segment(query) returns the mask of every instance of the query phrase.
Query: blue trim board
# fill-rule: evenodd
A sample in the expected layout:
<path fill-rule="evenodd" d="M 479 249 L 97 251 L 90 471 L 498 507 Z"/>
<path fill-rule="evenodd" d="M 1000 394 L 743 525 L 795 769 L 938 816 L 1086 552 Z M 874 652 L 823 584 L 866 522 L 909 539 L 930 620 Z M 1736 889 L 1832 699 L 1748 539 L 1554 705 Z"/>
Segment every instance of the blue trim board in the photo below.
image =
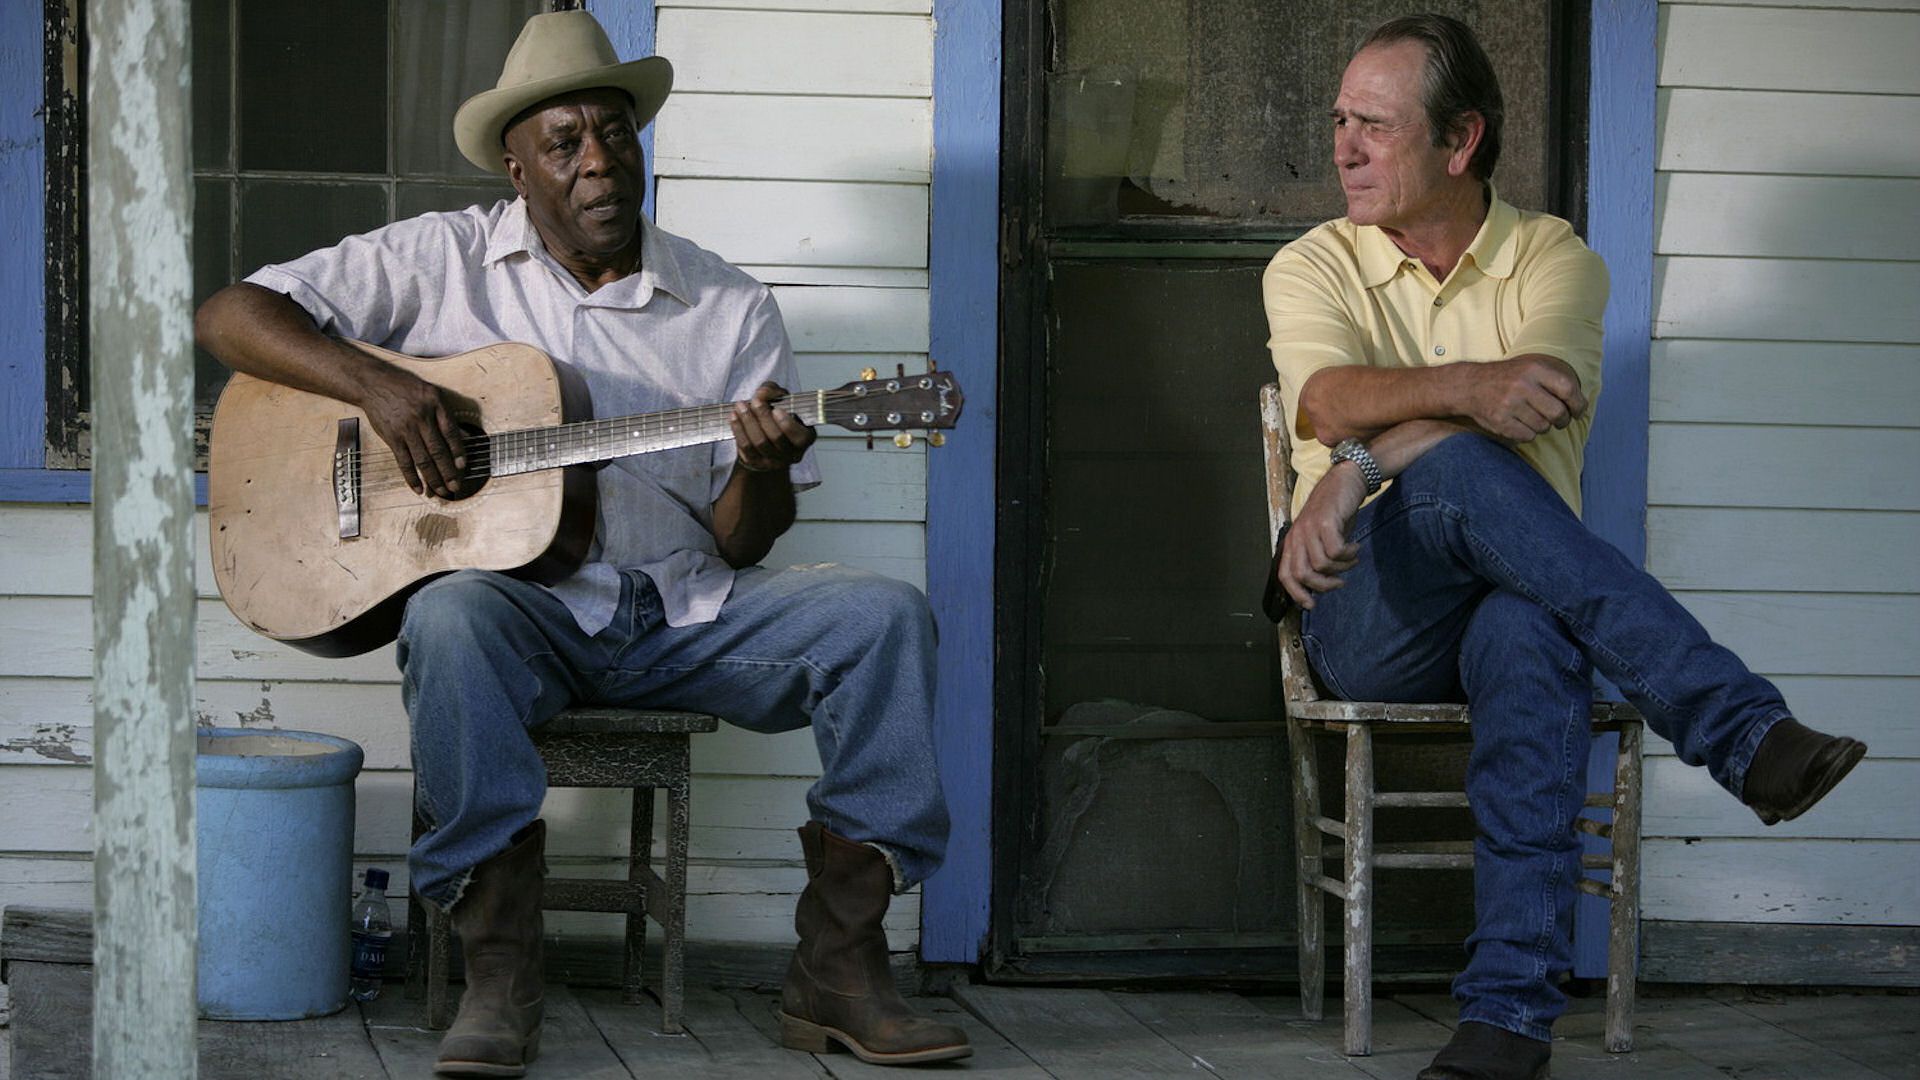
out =
<path fill-rule="evenodd" d="M 46 391 L 45 385 L 44 250 L 45 127 L 44 122 L 43 14 L 41 4 L 10 2 L 0 6 L 0 499 L 21 498 L 24 487 L 39 486 L 44 458 Z"/>
<path fill-rule="evenodd" d="M 1657 4 L 1649 0 L 1594 0 L 1591 11 L 1588 243 L 1608 265 L 1612 291 L 1604 317 L 1603 389 L 1586 450 L 1582 492 L 1586 524 L 1640 565 L 1645 562 L 1656 125 Z M 1607 903 L 1580 893 L 1575 910 L 1575 975 L 1584 978 L 1605 977 L 1608 938 Z M 1596 740 L 1589 762 L 1588 790 L 1611 792 L 1618 739 L 1609 735 Z M 1586 853 L 1605 851 L 1599 839 L 1581 834 Z"/>
<path fill-rule="evenodd" d="M 656 46 L 656 13 L 654 0 L 587 0 L 586 7 L 606 31 L 618 57 L 627 61 L 654 55 Z M 649 219 L 656 219 L 656 173 L 654 167 L 654 125 L 650 123 L 641 133 L 645 175 L 645 196 L 643 208 Z"/>
<path fill-rule="evenodd" d="M 934 0 L 934 115 L 930 237 L 930 346 L 932 359 L 958 377 L 968 399 L 966 415 L 945 446 L 928 454 L 927 587 L 939 629 L 936 747 L 953 825 L 945 863 L 923 886 L 921 956 L 928 962 L 974 963 L 980 960 L 986 941 L 991 883 L 994 644 L 994 571 L 997 428 L 1001 5 L 970 0 Z"/>

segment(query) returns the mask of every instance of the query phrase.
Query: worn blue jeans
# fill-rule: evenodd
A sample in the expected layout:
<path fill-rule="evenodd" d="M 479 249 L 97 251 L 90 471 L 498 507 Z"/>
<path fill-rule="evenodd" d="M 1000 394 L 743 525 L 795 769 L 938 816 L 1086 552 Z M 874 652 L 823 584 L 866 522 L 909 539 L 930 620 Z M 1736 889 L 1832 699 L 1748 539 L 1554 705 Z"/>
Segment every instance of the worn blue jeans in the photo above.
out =
<path fill-rule="evenodd" d="M 1467 701 L 1474 717 L 1467 789 L 1475 820 L 1475 930 L 1467 941 L 1468 965 L 1453 985 L 1461 1016 L 1544 1041 L 1566 1004 L 1556 984 L 1572 966 L 1571 918 L 1582 853 L 1572 824 L 1584 801 L 1593 669 L 1611 679 L 1688 764 L 1704 765 L 1719 784 L 1738 797 L 1758 742 L 1787 711 L 1778 690 L 1723 648 L 1658 582 L 1585 527 L 1547 483 L 1520 456 L 1484 437 L 1463 433 L 1440 442 L 1359 513 L 1352 533 L 1361 553 L 1343 588 L 1321 595 L 1303 620 L 1304 645 L 1317 676 L 1331 693 L 1350 700 Z"/>
<path fill-rule="evenodd" d="M 511 836 L 537 818 L 546 792 L 545 768 L 529 733 L 568 705 L 642 706 L 707 712 L 758 732 L 780 732 L 812 724 L 823 772 L 806 796 L 810 816 L 844 838 L 877 846 L 887 855 L 901 887 L 925 879 L 943 860 L 948 824 L 931 731 L 936 636 L 929 607 L 919 590 L 896 580 L 830 564 L 776 570 L 742 569 L 715 622 L 676 628 L 666 624 L 657 590 L 643 572 L 627 571 L 614 621 L 597 635 L 584 635 L 563 603 L 547 589 L 497 573 L 465 570 L 433 581 L 408 600 L 398 645 L 405 706 L 411 721 L 417 807 L 431 827 L 412 847 L 409 862 L 414 890 L 445 909 L 457 901 L 476 865 L 507 849 Z"/>

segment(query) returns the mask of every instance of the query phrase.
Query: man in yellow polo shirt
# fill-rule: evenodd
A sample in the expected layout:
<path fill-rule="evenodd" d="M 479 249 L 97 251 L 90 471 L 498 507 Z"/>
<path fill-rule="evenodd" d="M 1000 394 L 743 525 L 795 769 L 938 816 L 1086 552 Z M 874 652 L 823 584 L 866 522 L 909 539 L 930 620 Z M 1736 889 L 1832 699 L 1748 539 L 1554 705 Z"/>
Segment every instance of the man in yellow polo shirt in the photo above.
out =
<path fill-rule="evenodd" d="M 1652 578 L 1584 527 L 1578 516 L 1581 457 L 1599 391 L 1606 268 L 1562 220 L 1502 203 L 1490 181 L 1499 155 L 1503 105 L 1496 76 L 1471 30 L 1452 18 L 1429 15 L 1393 20 L 1372 33 L 1347 66 L 1332 113 L 1334 156 L 1349 211 L 1284 248 L 1264 272 L 1263 294 L 1299 479 L 1276 573 L 1301 610 L 1306 654 L 1325 689 L 1348 700 L 1468 701 L 1475 717 L 1467 788 L 1475 817 L 1476 929 L 1467 942 L 1468 966 L 1453 984 L 1462 1023 L 1421 1080 L 1529 1078 L 1546 1075 L 1551 1026 L 1566 1004 L 1555 984 L 1571 967 L 1571 914 L 1581 852 L 1571 823 L 1583 805 L 1593 670 L 1607 674 L 1688 764 L 1700 765 L 1769 824 L 1799 816 L 1829 791 L 1866 753 L 1861 742 L 1816 733 L 1792 718 L 1778 690 L 1722 647 Z"/>

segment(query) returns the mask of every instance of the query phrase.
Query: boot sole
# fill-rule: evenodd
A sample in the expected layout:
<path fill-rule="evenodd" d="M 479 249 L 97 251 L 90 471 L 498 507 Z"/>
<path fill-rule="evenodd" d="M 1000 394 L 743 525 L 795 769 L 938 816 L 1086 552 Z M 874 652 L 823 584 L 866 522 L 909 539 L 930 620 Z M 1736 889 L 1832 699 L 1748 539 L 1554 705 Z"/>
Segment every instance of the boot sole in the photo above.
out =
<path fill-rule="evenodd" d="M 441 1076 L 498 1077 L 515 1078 L 524 1076 L 528 1068 L 539 1056 L 540 1032 L 537 1028 L 526 1041 L 523 1051 L 522 1063 L 513 1065 L 490 1062 L 466 1060 L 439 1061 L 435 1063 L 434 1073 Z"/>
<path fill-rule="evenodd" d="M 1831 761 L 1808 793 L 1791 806 L 1783 810 L 1771 808 L 1753 807 L 1763 825 L 1769 826 L 1796 819 L 1814 806 L 1837 786 L 1864 757 L 1868 749 L 1866 744 L 1848 738 L 1844 752 Z"/>
<path fill-rule="evenodd" d="M 864 1062 L 880 1065 L 902 1065 L 960 1059 L 972 1055 L 972 1046 L 966 1043 L 909 1051 L 889 1053 L 869 1050 L 853 1037 L 838 1029 L 793 1017 L 783 1011 L 778 1013 L 781 1031 L 781 1044 L 787 1048 L 812 1053 L 831 1053 L 837 1044 Z"/>

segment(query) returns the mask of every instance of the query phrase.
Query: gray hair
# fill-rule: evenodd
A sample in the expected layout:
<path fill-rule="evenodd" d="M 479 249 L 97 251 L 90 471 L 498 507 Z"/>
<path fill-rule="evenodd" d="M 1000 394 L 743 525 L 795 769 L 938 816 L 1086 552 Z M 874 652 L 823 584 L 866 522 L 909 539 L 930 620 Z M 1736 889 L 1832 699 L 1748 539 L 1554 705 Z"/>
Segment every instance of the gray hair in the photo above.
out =
<path fill-rule="evenodd" d="M 1448 136 L 1464 131 L 1467 113 L 1478 113 L 1486 124 L 1480 145 L 1469 163 L 1470 171 L 1481 180 L 1490 179 L 1500 154 L 1504 109 L 1503 95 L 1490 60 L 1471 29 L 1461 21 L 1446 15 L 1427 13 L 1392 19 L 1373 30 L 1355 52 L 1374 46 L 1413 40 L 1422 44 L 1426 51 L 1422 97 L 1434 145 L 1444 146 Z"/>

